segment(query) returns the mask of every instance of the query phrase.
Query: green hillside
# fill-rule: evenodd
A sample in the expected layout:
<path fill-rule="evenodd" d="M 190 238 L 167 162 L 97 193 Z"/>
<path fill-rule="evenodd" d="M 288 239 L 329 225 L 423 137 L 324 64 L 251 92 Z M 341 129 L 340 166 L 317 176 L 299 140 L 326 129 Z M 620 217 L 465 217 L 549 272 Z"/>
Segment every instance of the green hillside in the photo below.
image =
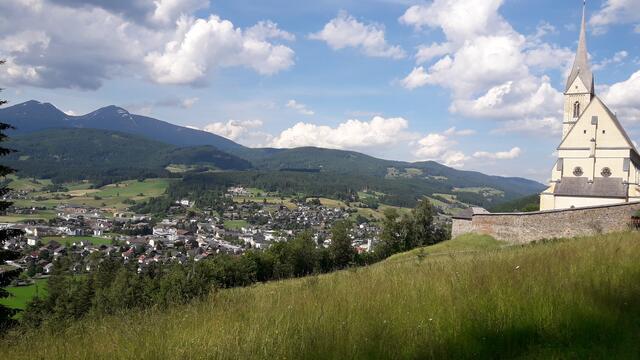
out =
<path fill-rule="evenodd" d="M 209 146 L 182 148 L 133 135 L 103 130 L 87 129 L 55 129 L 15 136 L 9 139 L 7 146 L 15 150 L 4 162 L 17 170 L 19 175 L 40 178 L 53 179 L 59 182 L 81 180 L 101 180 L 106 183 L 140 177 L 165 177 L 169 174 L 164 168 L 171 164 L 205 165 L 224 170 L 242 170 L 252 167 L 249 162 Z"/>
<path fill-rule="evenodd" d="M 526 246 L 506 247 L 489 245 L 469 250 L 463 243 L 473 243 L 472 238 L 437 245 L 449 249 L 440 253 L 429 250 L 389 260 L 370 267 L 311 277 L 213 292 L 208 299 L 181 307 L 124 313 L 117 316 L 86 320 L 62 331 L 43 331 L 11 334 L 0 343 L 0 358 L 13 359 L 53 358 L 82 359 L 340 359 L 511 358 L 534 359 L 564 358 L 635 358 L 640 352 L 640 301 L 640 237 L 636 232 L 566 240 Z"/>

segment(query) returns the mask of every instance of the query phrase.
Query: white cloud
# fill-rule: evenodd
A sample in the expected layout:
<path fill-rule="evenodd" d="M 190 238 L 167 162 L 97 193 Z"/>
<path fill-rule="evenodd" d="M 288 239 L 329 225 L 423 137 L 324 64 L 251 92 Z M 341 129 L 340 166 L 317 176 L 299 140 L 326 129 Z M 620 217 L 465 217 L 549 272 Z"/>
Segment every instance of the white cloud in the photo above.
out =
<path fill-rule="evenodd" d="M 411 73 L 401 81 L 402 86 L 410 90 L 412 90 L 423 86 L 427 84 L 429 80 L 429 76 L 424 68 L 425 67 L 420 66 L 413 69 Z"/>
<path fill-rule="evenodd" d="M 0 55 L 9 62 L 0 72 L 0 79 L 6 84 L 16 85 L 25 84 L 39 87 L 97 89 L 106 80 L 119 77 L 149 76 L 152 80 L 163 83 L 191 84 L 205 81 L 209 74 L 219 68 L 238 66 L 249 68 L 263 75 L 270 75 L 291 67 L 294 62 L 294 52 L 289 47 L 276 43 L 276 39 L 291 41 L 294 37 L 267 20 L 247 29 L 236 28 L 230 21 L 214 16 L 202 20 L 192 17 L 197 9 L 208 6 L 208 0 L 167 0 L 124 2 L 106 2 L 98 0 L 31 0 L 0 2 Z"/>
<path fill-rule="evenodd" d="M 166 24 L 173 23 L 181 16 L 190 14 L 199 9 L 205 8 L 209 6 L 209 1 L 205 0 L 154 0 L 155 9 L 150 18 L 155 22 Z"/>
<path fill-rule="evenodd" d="M 351 47 L 360 49 L 365 55 L 373 57 L 381 57 L 397 59 L 405 58 L 406 54 L 400 46 L 393 46 L 387 43 L 385 36 L 385 30 L 382 25 L 374 24 L 364 24 L 353 17 L 346 12 L 341 11 L 336 18 L 327 23 L 321 31 L 309 35 L 310 39 L 325 41 L 332 49 L 337 50 Z"/>
<path fill-rule="evenodd" d="M 606 0 L 601 9 L 590 18 L 590 24 L 596 28 L 595 32 L 601 32 L 605 31 L 607 26 L 614 24 L 632 23 L 640 20 L 640 3 L 636 0 Z"/>
<path fill-rule="evenodd" d="M 429 4 L 411 6 L 400 19 L 401 23 L 411 26 L 418 30 L 425 27 L 434 28 L 441 28 L 445 35 L 449 40 L 459 44 L 465 42 L 468 38 L 483 34 L 493 33 L 501 28 L 508 26 L 496 12 L 502 4 L 504 0 L 436 0 Z"/>
<path fill-rule="evenodd" d="M 430 133 L 416 142 L 413 150 L 413 154 L 416 160 L 423 161 L 428 160 L 441 162 L 445 165 L 458 168 L 463 167 L 465 163 L 469 158 L 461 151 L 455 149 L 458 143 L 453 137 L 458 136 L 468 136 L 474 134 L 473 130 L 457 130 L 454 126 L 441 133 Z"/>
<path fill-rule="evenodd" d="M 413 135 L 407 131 L 409 122 L 402 118 L 385 118 L 377 116 L 368 122 L 357 120 L 349 120 L 334 127 L 300 122 L 282 132 L 272 140 L 271 146 L 279 148 L 290 148 L 308 146 L 312 146 L 336 149 L 360 149 L 384 147 L 412 140 Z"/>
<path fill-rule="evenodd" d="M 616 52 L 613 57 L 604 59 L 600 62 L 593 65 L 593 67 L 592 67 L 594 71 L 600 70 L 610 65 L 614 65 L 623 63 L 628 57 L 629 53 L 627 51 L 623 50 L 622 51 Z"/>
<path fill-rule="evenodd" d="M 629 122 L 640 122 L 640 96 L 637 95 L 640 94 L 640 71 L 637 71 L 626 80 L 612 85 L 608 87 L 602 92 L 602 96 L 607 105 L 617 113 L 621 120 Z"/>
<path fill-rule="evenodd" d="M 488 159 L 495 160 L 507 160 L 514 159 L 519 157 L 521 153 L 521 149 L 519 147 L 515 147 L 510 150 L 502 152 L 496 152 L 494 153 L 482 151 L 476 152 L 473 155 L 474 158 Z"/>
<path fill-rule="evenodd" d="M 564 73 L 569 69 L 574 57 L 573 50 L 544 42 L 544 36 L 556 32 L 556 28 L 547 23 L 540 23 L 533 34 L 526 36 L 517 32 L 498 12 L 504 0 L 435 0 L 427 4 L 411 6 L 400 19 L 401 23 L 412 26 L 418 31 L 425 28 L 440 29 L 444 34 L 447 41 L 417 48 L 416 61 L 420 66 L 416 67 L 400 82 L 406 89 L 413 89 L 424 86 L 438 86 L 451 91 L 450 112 L 472 118 L 486 118 L 506 122 L 503 131 L 525 130 L 526 127 L 539 126 L 535 119 L 545 119 L 542 124 L 560 121 L 563 100 L 562 93 L 552 86 L 550 78 L 544 74 L 552 69 Z"/>
<path fill-rule="evenodd" d="M 238 140 L 245 135 L 252 129 L 258 128 L 262 126 L 263 122 L 260 120 L 246 120 L 242 121 L 234 120 L 230 120 L 226 122 L 219 122 L 211 123 L 205 126 L 204 126 L 202 130 L 216 134 L 227 138 L 233 140 Z"/>
<path fill-rule="evenodd" d="M 447 43 L 434 43 L 428 46 L 422 45 L 418 47 L 418 50 L 415 56 L 417 64 L 422 64 L 440 56 L 445 55 L 451 52 L 452 48 L 451 44 Z"/>
<path fill-rule="evenodd" d="M 276 45 L 264 40 L 265 36 L 273 36 L 278 33 L 266 33 L 249 29 L 245 34 L 241 29 L 235 28 L 231 22 L 212 15 L 208 20 L 188 18 L 181 18 L 173 40 L 167 43 L 163 52 L 152 52 L 145 57 L 145 61 L 150 68 L 152 79 L 160 83 L 171 84 L 185 84 L 197 82 L 203 80 L 210 69 L 218 67 L 245 66 L 265 75 L 271 75 L 291 67 L 294 63 L 294 54 L 293 50 L 283 45 Z M 261 29 L 263 24 L 257 24 Z"/>
<path fill-rule="evenodd" d="M 450 127 L 452 128 L 447 129 L 443 134 L 447 136 L 470 136 L 476 134 L 476 131 L 471 129 L 465 129 L 459 130 L 455 127 Z"/>
<path fill-rule="evenodd" d="M 299 103 L 292 99 L 287 102 L 286 107 L 290 109 L 296 110 L 300 114 L 309 116 L 314 115 L 314 111 L 308 109 L 306 105 Z"/>
<path fill-rule="evenodd" d="M 261 21 L 252 27 L 248 29 L 245 33 L 247 37 L 254 39 L 261 40 L 276 39 L 280 39 L 288 41 L 293 41 L 296 39 L 294 35 L 288 32 L 278 28 L 277 24 L 271 21 Z"/>

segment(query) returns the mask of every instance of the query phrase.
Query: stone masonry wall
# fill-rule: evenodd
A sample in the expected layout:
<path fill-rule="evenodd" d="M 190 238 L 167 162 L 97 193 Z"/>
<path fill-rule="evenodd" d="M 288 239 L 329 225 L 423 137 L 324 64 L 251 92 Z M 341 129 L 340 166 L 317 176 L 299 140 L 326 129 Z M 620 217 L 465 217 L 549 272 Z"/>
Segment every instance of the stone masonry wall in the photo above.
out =
<path fill-rule="evenodd" d="M 477 214 L 473 216 L 472 225 L 468 227 L 464 222 L 469 220 L 459 219 L 454 219 L 453 230 L 457 226 L 459 230 L 470 227 L 470 232 L 490 235 L 499 240 L 511 243 L 517 243 L 521 244 L 543 239 L 585 236 L 627 230 L 631 224 L 631 216 L 640 209 L 640 202 L 615 205 L 528 213 L 498 214 Z"/>
<path fill-rule="evenodd" d="M 473 228 L 473 224 L 471 219 L 453 219 L 451 233 L 451 238 L 453 239 L 463 234 L 474 232 Z"/>

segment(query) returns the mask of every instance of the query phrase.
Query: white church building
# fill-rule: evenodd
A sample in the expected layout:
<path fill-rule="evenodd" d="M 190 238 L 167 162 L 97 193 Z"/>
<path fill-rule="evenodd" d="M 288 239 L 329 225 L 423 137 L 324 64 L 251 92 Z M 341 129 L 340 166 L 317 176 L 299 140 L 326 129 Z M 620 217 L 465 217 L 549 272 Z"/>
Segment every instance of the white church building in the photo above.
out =
<path fill-rule="evenodd" d="M 629 137 L 615 115 L 595 93 L 594 77 L 590 67 L 586 42 L 586 28 L 584 9 L 577 53 L 564 93 L 564 113 L 562 139 L 557 149 L 559 158 L 553 168 L 549 186 L 540 196 L 540 210 L 564 209 L 606 205 L 640 201 L 640 155 Z"/>

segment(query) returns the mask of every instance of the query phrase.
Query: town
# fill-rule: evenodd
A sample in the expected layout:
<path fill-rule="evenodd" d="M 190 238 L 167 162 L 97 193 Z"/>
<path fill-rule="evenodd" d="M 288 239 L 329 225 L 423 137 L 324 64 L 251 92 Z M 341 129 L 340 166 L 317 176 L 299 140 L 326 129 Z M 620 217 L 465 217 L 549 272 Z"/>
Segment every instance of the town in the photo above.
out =
<path fill-rule="evenodd" d="M 31 277 L 51 275 L 54 261 L 60 257 L 68 257 L 72 265 L 68 272 L 77 274 L 91 271 L 105 256 L 121 258 L 124 263 L 137 263 L 138 272 L 142 272 L 152 263 L 176 263 L 185 264 L 222 253 L 234 255 L 240 255 L 249 249 L 266 250 L 275 242 L 286 242 L 302 231 L 312 230 L 313 238 L 318 247 L 328 247 L 331 243 L 331 227 L 337 221 L 350 219 L 356 222 L 350 234 L 352 245 L 359 253 L 371 251 L 378 240 L 380 229 L 376 223 L 356 214 L 354 209 L 324 206 L 318 199 L 284 205 L 251 200 L 261 194 L 252 193 L 240 185 L 228 189 L 225 195 L 228 200 L 243 199 L 239 202 L 231 201 L 221 214 L 209 208 L 199 212 L 191 211 L 195 201 L 188 199 L 176 200 L 165 218 L 158 220 L 148 214 L 140 214 L 124 211 L 109 213 L 107 209 L 80 205 L 60 204 L 55 209 L 55 216 L 49 220 L 29 220 L 19 223 L 0 223 L 2 229 L 14 230 L 22 234 L 5 242 L 4 249 L 21 252 L 24 256 L 18 260 L 6 262 L 11 266 L 22 269 Z M 11 208 L 14 214 L 27 214 L 38 209 L 28 208 Z M 29 197 L 28 193 L 18 192 L 7 195 L 6 200 Z"/>

